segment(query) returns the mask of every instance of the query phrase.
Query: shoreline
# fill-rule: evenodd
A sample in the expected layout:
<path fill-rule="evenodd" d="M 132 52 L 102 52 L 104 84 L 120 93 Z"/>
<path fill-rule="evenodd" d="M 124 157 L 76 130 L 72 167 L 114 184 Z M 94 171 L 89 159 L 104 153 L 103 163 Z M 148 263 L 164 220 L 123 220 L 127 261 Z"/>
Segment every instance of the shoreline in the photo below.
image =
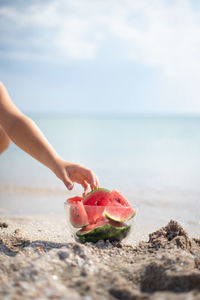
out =
<path fill-rule="evenodd" d="M 180 223 L 188 232 L 191 237 L 200 238 L 200 215 L 198 205 L 199 193 L 193 191 L 193 194 L 189 191 L 182 192 L 171 190 L 137 189 L 135 187 L 133 192 L 127 190 L 127 199 L 139 208 L 136 224 L 137 230 L 136 229 L 137 236 L 132 239 L 138 240 L 148 238 L 148 233 L 154 231 L 163 226 L 172 218 Z M 0 200 L 1 204 L 0 211 L 0 215 L 7 217 L 14 217 L 16 216 L 25 218 L 33 215 L 34 219 L 42 218 L 48 216 L 58 216 L 62 219 L 64 219 L 64 201 L 69 197 L 81 194 L 76 188 L 72 193 L 65 190 L 65 189 L 53 187 L 49 188 L 13 186 L 0 186 Z M 65 221 L 63 221 L 63 228 L 66 228 Z"/>
<path fill-rule="evenodd" d="M 135 299 L 200 299 L 200 240 L 196 238 L 190 238 L 186 231 L 175 221 L 171 221 L 165 226 L 152 233 L 143 240 L 142 233 L 135 241 L 135 245 L 131 245 L 128 241 L 124 243 L 112 243 L 100 241 L 95 244 L 90 243 L 82 244 L 75 242 L 66 229 L 66 222 L 64 217 L 56 216 L 15 215 L 11 216 L 0 215 L 0 299 L 72 299 L 76 300 L 124 299 L 128 300 Z"/>

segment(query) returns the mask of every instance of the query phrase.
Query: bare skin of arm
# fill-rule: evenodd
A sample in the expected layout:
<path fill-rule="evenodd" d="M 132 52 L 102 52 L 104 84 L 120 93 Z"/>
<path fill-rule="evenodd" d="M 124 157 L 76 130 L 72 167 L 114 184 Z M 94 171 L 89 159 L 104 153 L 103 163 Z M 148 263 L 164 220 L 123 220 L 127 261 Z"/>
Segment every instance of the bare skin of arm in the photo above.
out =
<path fill-rule="evenodd" d="M 9 146 L 10 144 L 10 140 L 8 136 L 1 126 L 0 127 L 0 154 L 4 152 Z"/>
<path fill-rule="evenodd" d="M 14 104 L 10 98 L 8 93 L 4 85 L 0 83 L 0 142 L 2 145 L 2 150 L 9 145 L 9 139 L 13 141 L 19 147 L 54 172 L 58 178 L 62 180 L 65 185 L 69 190 L 73 189 L 73 182 L 76 182 L 82 185 L 84 189 L 84 194 L 88 192 L 89 188 L 93 189 L 99 186 L 98 178 L 91 170 L 83 166 L 63 160 L 56 152 L 33 121 L 22 113 L 19 110 Z M 0 153 L 2 152 L 0 145 Z"/>

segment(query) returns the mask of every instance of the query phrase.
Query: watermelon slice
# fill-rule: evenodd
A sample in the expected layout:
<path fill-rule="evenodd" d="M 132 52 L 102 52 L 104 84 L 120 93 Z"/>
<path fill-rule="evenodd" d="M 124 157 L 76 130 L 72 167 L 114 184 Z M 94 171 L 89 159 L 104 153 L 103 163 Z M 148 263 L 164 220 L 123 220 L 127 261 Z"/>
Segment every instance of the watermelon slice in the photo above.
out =
<path fill-rule="evenodd" d="M 85 242 L 96 242 L 100 240 L 121 241 L 124 237 L 126 237 L 130 230 L 130 226 L 125 225 L 127 224 L 112 221 L 108 220 L 105 218 L 100 220 L 93 224 L 91 224 L 83 228 L 76 233 L 76 234 L 80 241 Z"/>
<path fill-rule="evenodd" d="M 105 206 L 105 204 L 107 204 L 108 199 L 111 193 L 112 192 L 107 189 L 103 188 L 97 188 L 88 193 L 83 199 L 83 201 L 84 205 L 93 206 Z"/>
<path fill-rule="evenodd" d="M 117 190 L 113 190 L 107 202 L 107 204 L 104 213 L 107 218 L 118 222 L 124 222 L 134 217 L 136 213 L 136 211 L 131 207 L 129 203 L 122 194 L 118 191 Z"/>
<path fill-rule="evenodd" d="M 103 188 L 99 188 L 94 190 L 89 193 L 83 198 L 83 202 L 86 212 L 88 216 L 88 220 L 90 224 L 96 223 L 95 222 L 96 220 L 103 216 L 104 211 L 105 209 L 105 205 L 108 201 L 108 199 L 111 193 L 112 192 L 108 190 Z"/>
<path fill-rule="evenodd" d="M 70 205 L 70 221 L 73 226 L 77 228 L 83 227 L 89 224 L 88 217 L 83 204 L 82 199 L 81 197 L 74 197 L 67 200 L 67 201 Z"/>
<path fill-rule="evenodd" d="M 114 189 L 111 193 L 109 198 L 106 204 L 106 206 L 116 206 L 120 205 L 126 207 L 130 207 L 130 204 L 124 196 L 116 189 Z"/>
<path fill-rule="evenodd" d="M 123 222 L 128 220 L 135 216 L 135 210 L 131 207 L 129 203 L 123 195 L 118 191 L 116 189 L 112 191 L 112 192 L 107 189 L 101 188 L 99 188 L 92 191 L 83 198 L 83 201 L 86 212 L 88 216 L 88 220 L 90 224 L 92 224 L 100 217 L 104 215 L 109 219 L 119 222 Z"/>

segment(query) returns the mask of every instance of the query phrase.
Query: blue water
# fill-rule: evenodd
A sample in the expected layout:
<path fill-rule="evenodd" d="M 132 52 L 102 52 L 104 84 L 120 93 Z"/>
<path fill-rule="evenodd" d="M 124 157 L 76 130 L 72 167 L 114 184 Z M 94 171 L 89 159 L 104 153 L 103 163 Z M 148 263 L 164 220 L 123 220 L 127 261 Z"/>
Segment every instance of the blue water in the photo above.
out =
<path fill-rule="evenodd" d="M 103 187 L 111 188 L 118 188 L 130 201 L 138 204 L 146 217 L 164 221 L 172 217 L 189 226 L 200 226 L 200 186 L 199 182 L 200 176 L 200 118 L 180 117 L 145 117 L 123 116 L 98 116 L 92 117 L 82 116 L 31 116 L 60 155 L 67 160 L 83 164 L 92 169 L 98 176 Z M 13 144 L 8 151 L 0 156 L 0 203 L 2 211 L 11 212 L 39 212 L 60 211 L 59 206 L 64 193 L 68 194 L 63 185 L 49 170 L 38 163 Z M 81 189 L 76 185 L 74 194 L 80 193 Z M 30 203 L 34 197 L 35 201 L 34 208 Z M 58 202 L 54 201 L 57 196 Z"/>

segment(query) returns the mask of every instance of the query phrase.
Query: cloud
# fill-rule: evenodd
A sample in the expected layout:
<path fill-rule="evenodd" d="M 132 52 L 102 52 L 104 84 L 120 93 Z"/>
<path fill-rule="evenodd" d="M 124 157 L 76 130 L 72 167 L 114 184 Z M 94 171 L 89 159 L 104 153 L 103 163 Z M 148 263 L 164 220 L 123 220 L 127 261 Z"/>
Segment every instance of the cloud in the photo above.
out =
<path fill-rule="evenodd" d="M 179 100 L 175 100 L 174 106 L 180 106 L 180 98 L 184 103 L 190 96 L 193 109 L 198 106 L 199 98 L 200 49 L 200 32 L 199 11 L 194 8 L 189 0 L 177 0 L 173 1 L 163 0 L 142 0 L 138 1 L 128 0 L 59 0 L 61 1 L 52 0 L 48 1 L 16 1 L 11 4 L 0 5 L 0 43 L 1 47 L 0 58 L 6 58 L 22 60 L 48 60 L 60 61 L 93 60 L 97 59 L 101 53 L 117 53 L 125 60 L 155 69 L 162 78 L 159 89 L 165 89 L 164 97 L 166 102 L 176 92 Z M 118 49 L 107 50 L 113 44 L 118 45 Z M 166 85 L 162 84 L 166 79 Z"/>
<path fill-rule="evenodd" d="M 43 51 L 60 55 L 64 58 L 75 59 L 94 59 L 110 39 L 115 39 L 122 47 L 123 55 L 136 62 L 159 68 L 164 71 L 166 75 L 173 76 L 181 76 L 187 70 L 194 72 L 199 72 L 200 34 L 200 26 L 198 22 L 198 15 L 190 5 L 189 1 L 183 0 L 170 2 L 161 0 L 153 1 L 142 0 L 138 1 L 127 0 L 121 1 L 76 0 L 58 1 L 53 0 L 51 1 L 35 2 L 31 1 L 27 2 L 20 6 L 16 4 L 0 7 L 0 42 L 6 49 L 8 56 L 22 45 L 22 52 L 29 52 L 33 49 L 32 53 L 33 57 L 36 52 L 41 50 L 41 56 Z"/>
<path fill-rule="evenodd" d="M 21 45 L 29 52 L 34 47 L 43 54 L 43 49 L 47 49 L 45 53 L 55 53 L 56 51 L 58 57 L 62 54 L 62 58 L 87 59 L 93 59 L 97 50 L 97 38 L 93 26 L 93 22 L 87 14 L 81 14 L 80 9 L 75 3 L 68 1 L 52 1 L 34 4 L 30 1 L 28 5 L 26 4 L 22 11 L 17 6 L 5 7 L 0 8 L 0 23 L 1 27 L 0 32 L 0 43 L 8 47 L 8 57 L 14 51 Z M 33 57 L 35 53 L 35 49 L 32 51 Z M 29 39 L 28 33 L 30 33 L 31 37 Z M 93 35 L 90 38 L 89 35 Z"/>

